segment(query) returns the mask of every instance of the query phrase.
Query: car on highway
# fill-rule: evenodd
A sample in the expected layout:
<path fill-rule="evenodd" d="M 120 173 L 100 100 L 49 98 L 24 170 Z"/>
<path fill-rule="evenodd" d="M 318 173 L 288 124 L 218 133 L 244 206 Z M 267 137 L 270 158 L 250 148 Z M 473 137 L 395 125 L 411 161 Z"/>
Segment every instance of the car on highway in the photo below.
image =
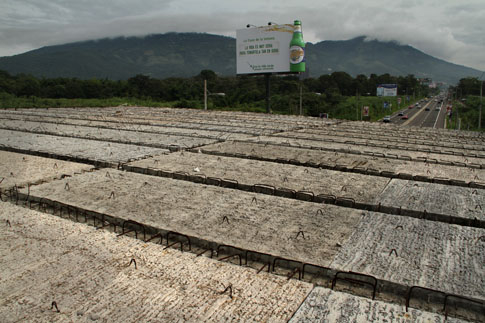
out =
<path fill-rule="evenodd" d="M 440 111 L 440 107 L 438 106 L 436 106 L 435 109 L 435 111 Z"/>
<path fill-rule="evenodd" d="M 401 119 L 406 120 L 408 119 L 408 115 L 403 115 L 401 118 Z"/>
<path fill-rule="evenodd" d="M 383 122 L 385 123 L 389 123 L 391 121 L 391 117 L 390 116 L 386 116 L 383 118 Z"/>
<path fill-rule="evenodd" d="M 428 105 L 425 109 L 425 111 L 430 111 L 430 109 Z"/>
<path fill-rule="evenodd" d="M 412 105 L 411 104 L 408 108 L 409 109 L 411 109 L 415 106 Z"/>
<path fill-rule="evenodd" d="M 404 114 L 403 110 L 402 112 L 401 110 L 398 114 L 398 116 L 403 116 Z"/>

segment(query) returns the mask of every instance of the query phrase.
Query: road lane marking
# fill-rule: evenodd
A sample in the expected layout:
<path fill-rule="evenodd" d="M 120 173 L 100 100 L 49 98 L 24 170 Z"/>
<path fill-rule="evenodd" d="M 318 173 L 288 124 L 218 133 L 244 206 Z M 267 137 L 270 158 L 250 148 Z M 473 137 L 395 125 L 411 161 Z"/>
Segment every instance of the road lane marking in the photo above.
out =
<path fill-rule="evenodd" d="M 425 106 L 420 108 L 420 111 L 419 111 L 406 121 L 401 125 L 404 126 L 408 124 L 414 120 L 418 115 L 422 113 L 429 104 L 431 104 L 432 101 L 429 101 Z"/>

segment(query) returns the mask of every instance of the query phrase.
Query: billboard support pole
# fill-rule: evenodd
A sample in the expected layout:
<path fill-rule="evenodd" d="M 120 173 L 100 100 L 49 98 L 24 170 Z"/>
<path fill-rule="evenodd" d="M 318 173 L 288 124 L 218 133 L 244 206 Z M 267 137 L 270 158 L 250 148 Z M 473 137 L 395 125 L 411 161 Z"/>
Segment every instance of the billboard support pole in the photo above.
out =
<path fill-rule="evenodd" d="M 303 115 L 302 100 L 302 92 L 303 88 L 302 81 L 300 78 L 300 92 L 299 109 L 299 115 L 301 116 Z"/>
<path fill-rule="evenodd" d="M 266 94 L 266 111 L 267 113 L 271 113 L 270 100 L 270 73 L 266 73 L 268 74 L 265 74 Z"/>

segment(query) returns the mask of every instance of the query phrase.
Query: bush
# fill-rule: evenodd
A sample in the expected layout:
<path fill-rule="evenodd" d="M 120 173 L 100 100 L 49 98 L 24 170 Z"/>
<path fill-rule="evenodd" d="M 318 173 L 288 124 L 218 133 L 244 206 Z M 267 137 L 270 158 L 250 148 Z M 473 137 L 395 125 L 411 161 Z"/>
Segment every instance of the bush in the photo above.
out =
<path fill-rule="evenodd" d="M 189 100 L 184 99 L 177 101 L 174 105 L 174 107 L 179 108 L 187 108 L 198 109 L 202 108 L 202 104 L 200 101 L 196 100 Z"/>

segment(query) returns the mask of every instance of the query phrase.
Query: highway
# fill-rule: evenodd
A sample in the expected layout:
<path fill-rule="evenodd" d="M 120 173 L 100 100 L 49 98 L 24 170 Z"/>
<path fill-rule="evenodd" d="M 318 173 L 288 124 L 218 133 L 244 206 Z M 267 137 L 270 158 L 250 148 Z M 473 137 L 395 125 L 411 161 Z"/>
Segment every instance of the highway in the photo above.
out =
<path fill-rule="evenodd" d="M 406 107 L 395 112 L 391 117 L 391 123 L 404 126 L 431 127 L 429 128 L 444 128 L 444 122 L 446 114 L 446 108 L 447 104 L 445 100 L 443 103 L 439 103 L 433 99 L 420 102 L 420 107 L 413 106 L 412 108 Z M 403 115 L 408 117 L 407 119 L 403 119 L 403 117 L 399 115 L 401 111 Z M 435 110 L 438 106 L 439 110 Z"/>

